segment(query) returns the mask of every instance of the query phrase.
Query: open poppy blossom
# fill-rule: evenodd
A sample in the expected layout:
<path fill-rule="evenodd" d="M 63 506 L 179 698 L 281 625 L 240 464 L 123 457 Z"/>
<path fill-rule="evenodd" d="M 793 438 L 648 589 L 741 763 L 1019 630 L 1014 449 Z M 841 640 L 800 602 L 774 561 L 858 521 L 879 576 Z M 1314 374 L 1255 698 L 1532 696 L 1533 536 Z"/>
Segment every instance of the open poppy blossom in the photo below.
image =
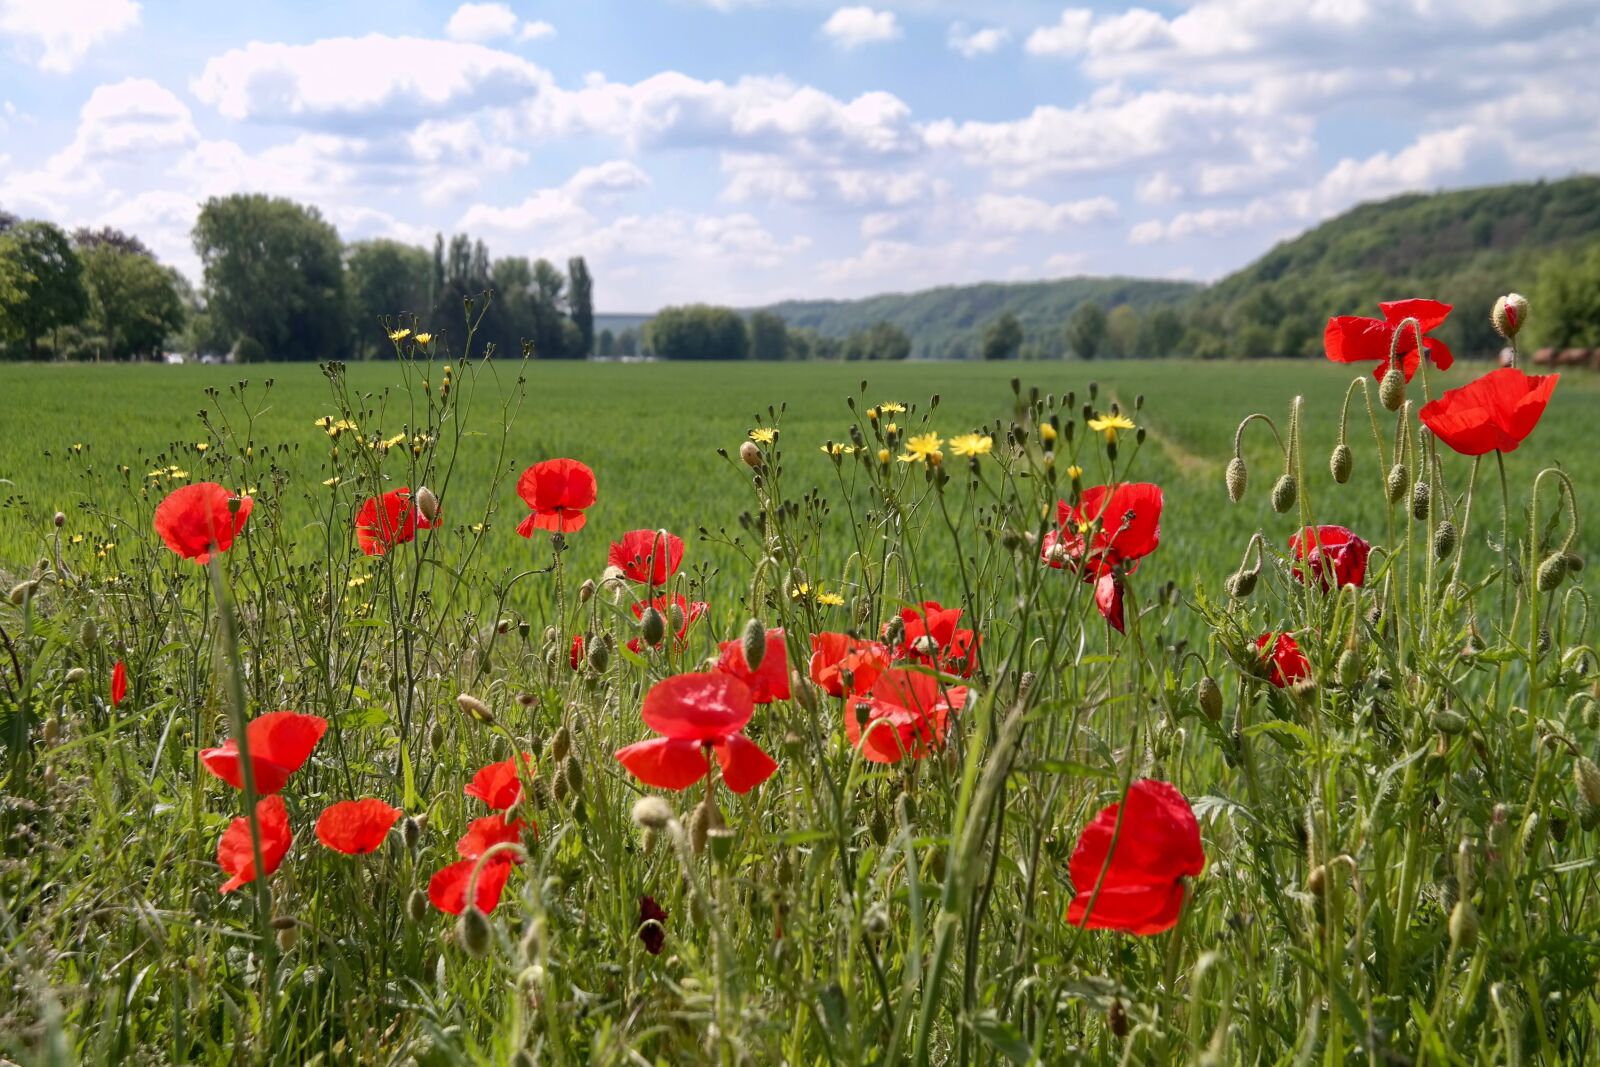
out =
<path fill-rule="evenodd" d="M 642 618 L 647 607 L 654 607 L 670 625 L 674 615 L 682 621 L 673 635 L 675 649 L 680 651 L 687 646 L 687 635 L 690 628 L 707 610 L 708 605 L 702 601 L 689 602 L 683 594 L 675 594 L 670 598 L 658 595 L 647 602 L 636 602 L 629 606 L 635 620 Z M 642 638 L 634 637 L 627 642 L 628 649 L 637 654 L 643 654 L 645 647 Z"/>
<path fill-rule="evenodd" d="M 661 737 L 629 745 L 615 752 L 617 760 L 644 784 L 680 791 L 703 779 L 711 768 L 706 752 L 714 752 L 725 782 L 734 793 L 744 794 L 768 779 L 778 767 L 774 760 L 741 732 L 754 713 L 754 699 L 750 688 L 737 678 L 716 671 L 675 675 L 655 684 L 645 696 L 641 713 L 644 723 Z"/>
<path fill-rule="evenodd" d="M 1132 782 L 1127 794 L 1125 811 L 1116 802 L 1101 810 L 1083 830 L 1068 865 L 1076 893 L 1068 908 L 1067 921 L 1082 928 L 1117 930 L 1141 936 L 1161 933 L 1176 924 L 1185 898 L 1185 879 L 1200 875 L 1206 863 L 1198 825 L 1187 799 L 1172 784 L 1150 778 Z"/>
<path fill-rule="evenodd" d="M 920 759 L 942 746 L 950 715 L 959 713 L 965 707 L 968 691 L 965 687 L 946 687 L 937 677 L 918 671 L 891 668 L 879 674 L 866 697 L 848 701 L 845 711 L 845 732 L 851 745 L 859 749 L 864 759 L 877 763 L 897 763 L 908 757 Z"/>
<path fill-rule="evenodd" d="M 585 651 L 585 640 L 583 634 L 574 634 L 569 649 L 569 665 L 571 670 L 577 671 L 582 663 Z"/>
<path fill-rule="evenodd" d="M 482 800 L 494 811 L 503 811 L 512 808 L 520 801 L 522 794 L 522 778 L 512 758 L 487 765 L 475 774 L 471 782 L 464 787 L 464 794 Z M 532 754 L 524 751 L 521 755 L 526 771 L 526 777 L 531 779 L 534 773 Z"/>
<path fill-rule="evenodd" d="M 466 909 L 472 876 L 479 863 L 476 859 L 464 859 L 448 865 L 436 872 L 429 881 L 428 896 L 434 907 L 448 914 L 459 915 Z M 474 903 L 478 909 L 486 914 L 493 912 L 498 905 L 513 864 L 492 859 L 484 864 L 478 876 Z"/>
<path fill-rule="evenodd" d="M 274 711 L 258 716 L 246 725 L 255 790 L 260 795 L 276 794 L 283 788 L 289 777 L 303 765 L 327 729 L 327 721 L 321 717 L 288 711 Z M 229 738 L 221 746 L 202 750 L 199 755 L 207 770 L 236 789 L 244 789 L 237 739 Z"/>
<path fill-rule="evenodd" d="M 1076 505 L 1058 500 L 1057 513 L 1058 527 L 1046 532 L 1041 548 L 1042 559 L 1052 567 L 1061 568 L 1071 563 L 1083 568 L 1087 579 L 1101 577 L 1120 564 L 1130 564 L 1154 551 L 1159 545 L 1161 514 L 1164 498 L 1161 488 L 1153 483 L 1124 483 L 1114 486 L 1096 486 L 1083 490 Z"/>
<path fill-rule="evenodd" d="M 245 525 L 253 506 L 252 497 L 233 493 L 215 482 L 202 482 L 178 488 L 166 496 L 155 509 L 153 524 L 157 533 L 174 553 L 203 565 L 209 563 L 212 552 L 226 552 Z"/>
<path fill-rule="evenodd" d="M 128 686 L 126 669 L 123 661 L 119 660 L 114 666 L 111 679 L 110 692 L 111 702 L 114 709 L 122 703 L 126 696 Z"/>
<path fill-rule="evenodd" d="M 1420 365 L 1416 330 L 1410 327 L 1400 330 L 1401 323 L 1410 318 L 1417 321 L 1425 335 L 1445 321 L 1452 309 L 1451 305 L 1428 299 L 1408 299 L 1381 303 L 1382 319 L 1340 315 L 1330 319 L 1325 330 L 1324 342 L 1327 359 L 1343 363 L 1377 361 L 1374 377 L 1381 380 L 1388 371 L 1391 347 L 1395 344 L 1395 332 L 1400 329 L 1397 349 L 1405 380 L 1410 381 Z M 1446 371 L 1453 363 L 1453 355 L 1442 340 L 1424 336 L 1424 344 L 1429 358 L 1438 369 Z"/>
<path fill-rule="evenodd" d="M 473 820 L 457 843 L 457 853 L 465 859 L 476 859 L 496 845 L 504 843 L 521 845 L 524 822 L 518 819 L 508 821 L 503 813 L 488 816 Z M 519 863 L 521 859 L 512 853 L 504 852 L 491 857 L 491 863 L 502 860 Z"/>
<path fill-rule="evenodd" d="M 635 530 L 624 534 L 621 540 L 610 545 L 609 563 L 620 570 L 626 578 L 637 583 L 653 585 L 663 585 L 680 567 L 684 551 L 684 543 L 682 539 L 664 530 Z"/>
<path fill-rule="evenodd" d="M 1310 664 L 1291 634 L 1286 632 L 1275 635 L 1271 633 L 1260 635 L 1255 643 L 1263 658 L 1263 662 L 1269 669 L 1269 679 L 1276 688 L 1287 688 L 1310 676 Z"/>
<path fill-rule="evenodd" d="M 520 476 L 517 489 L 519 495 L 530 507 L 531 513 L 516 529 L 522 537 L 531 537 L 537 528 L 559 533 L 573 532 L 582 529 L 586 521 L 585 510 L 596 502 L 597 482 L 592 469 L 578 461 L 564 458 L 540 462 L 529 467 Z"/>
<path fill-rule="evenodd" d="M 761 705 L 791 697 L 787 649 L 784 629 L 777 628 L 766 631 L 764 655 L 758 668 L 753 671 L 748 668 L 743 648 L 743 642 L 739 640 L 723 642 L 719 645 L 721 653 L 716 670 L 741 680 L 750 688 L 754 702 Z"/>
<path fill-rule="evenodd" d="M 926 601 L 918 607 L 901 609 L 900 618 L 904 625 L 904 635 L 896 654 L 896 659 L 907 660 L 968 678 L 976 668 L 979 640 L 971 629 L 963 629 L 958 627 L 963 611 L 959 608 L 944 609 L 937 601 Z"/>
<path fill-rule="evenodd" d="M 403 811 L 377 798 L 339 801 L 325 809 L 318 818 L 315 830 L 318 840 L 329 849 L 349 855 L 360 855 L 373 852 L 380 848 L 396 821 L 403 815 Z"/>
<path fill-rule="evenodd" d="M 431 524 L 420 512 L 412 500 L 409 488 L 403 487 L 366 500 L 356 515 L 355 526 L 358 544 L 362 552 L 368 556 L 383 555 L 394 545 L 414 540 L 416 529 L 431 529 Z"/>
<path fill-rule="evenodd" d="M 889 650 L 878 642 L 855 638 L 843 633 L 825 632 L 811 636 L 812 655 L 809 663 L 810 678 L 834 697 L 844 696 L 847 686 L 845 678 L 849 678 L 848 689 L 857 696 L 870 691 L 878 676 L 890 666 Z"/>
<path fill-rule="evenodd" d="M 1361 586 L 1364 581 L 1371 545 L 1345 527 L 1334 524 L 1307 528 L 1291 537 L 1290 546 L 1296 560 L 1304 563 L 1325 592 L 1332 586 Z M 1292 573 L 1297 580 L 1308 581 L 1300 566 L 1295 566 Z"/>
<path fill-rule="evenodd" d="M 1502 368 L 1490 372 L 1464 386 L 1451 390 L 1420 408 L 1419 417 L 1439 439 L 1459 454 L 1476 456 L 1495 450 L 1513 452 L 1531 433 L 1541 418 L 1559 379 L 1559 375 L 1531 376 L 1515 368 Z"/>
<path fill-rule="evenodd" d="M 650 895 L 640 897 L 639 922 L 638 935 L 646 950 L 653 955 L 659 955 L 663 949 L 666 936 L 664 926 L 669 914 Z"/>
<path fill-rule="evenodd" d="M 239 817 L 232 821 L 219 841 L 216 857 L 219 867 L 231 877 L 220 888 L 221 893 L 228 893 L 257 878 L 249 818 Z M 278 869 L 292 842 L 286 807 L 282 797 L 273 795 L 258 800 L 256 811 L 264 873 L 269 876 Z"/>

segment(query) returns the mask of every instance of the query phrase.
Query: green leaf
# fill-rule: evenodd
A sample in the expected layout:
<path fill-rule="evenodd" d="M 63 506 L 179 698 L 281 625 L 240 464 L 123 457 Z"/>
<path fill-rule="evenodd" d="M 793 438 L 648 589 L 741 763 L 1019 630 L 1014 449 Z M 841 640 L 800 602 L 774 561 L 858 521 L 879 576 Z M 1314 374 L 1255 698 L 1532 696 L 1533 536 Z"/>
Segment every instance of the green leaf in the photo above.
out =
<path fill-rule="evenodd" d="M 1015 1027 L 998 1019 L 992 1011 L 984 1011 L 973 1018 L 972 1025 L 979 1038 L 1004 1056 L 1008 1061 L 1021 1067 L 1034 1062 L 1033 1050 Z"/>

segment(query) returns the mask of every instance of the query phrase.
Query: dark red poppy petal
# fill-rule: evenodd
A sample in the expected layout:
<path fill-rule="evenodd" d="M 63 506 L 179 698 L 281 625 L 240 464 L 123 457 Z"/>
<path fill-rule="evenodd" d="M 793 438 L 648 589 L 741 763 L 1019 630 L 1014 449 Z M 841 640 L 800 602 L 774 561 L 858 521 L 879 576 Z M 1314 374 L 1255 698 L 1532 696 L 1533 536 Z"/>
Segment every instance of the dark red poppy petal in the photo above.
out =
<path fill-rule="evenodd" d="M 1330 319 L 1325 329 L 1324 345 L 1327 358 L 1336 362 L 1348 363 L 1386 360 L 1389 354 L 1393 329 L 1385 320 L 1353 316 L 1339 316 Z"/>
<path fill-rule="evenodd" d="M 511 759 L 487 765 L 477 772 L 469 784 L 464 787 L 463 794 L 482 800 L 491 810 L 502 811 L 515 806 L 521 798 L 523 777 L 531 779 L 534 773 L 532 753 L 522 752 L 523 770 L 520 774 L 515 762 Z"/>
<path fill-rule="evenodd" d="M 496 814 L 473 820 L 457 843 L 457 853 L 465 859 L 476 859 L 496 845 L 504 843 L 521 844 L 523 828 L 526 824 L 520 819 L 507 820 L 504 814 Z M 520 858 L 511 853 L 496 853 L 496 858 L 502 858 L 514 862 L 521 862 Z"/>
<path fill-rule="evenodd" d="M 1404 300 L 1379 303 L 1380 309 L 1383 313 L 1385 322 L 1392 327 L 1397 328 L 1406 318 L 1415 318 L 1425 334 L 1443 324 L 1452 310 L 1452 306 L 1432 299 L 1413 298 Z"/>

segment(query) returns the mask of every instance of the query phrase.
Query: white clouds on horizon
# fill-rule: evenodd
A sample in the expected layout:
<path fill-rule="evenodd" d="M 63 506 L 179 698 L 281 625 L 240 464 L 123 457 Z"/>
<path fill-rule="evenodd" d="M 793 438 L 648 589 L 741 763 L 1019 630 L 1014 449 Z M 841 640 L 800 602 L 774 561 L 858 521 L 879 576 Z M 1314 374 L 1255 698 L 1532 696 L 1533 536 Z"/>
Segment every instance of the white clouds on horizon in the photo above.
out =
<path fill-rule="evenodd" d="M 24 59 L 49 72 L 63 74 L 76 68 L 92 48 L 137 26 L 140 20 L 141 6 L 136 0 L 0 0 L 0 39 L 9 37 L 25 43 L 19 50 Z"/>

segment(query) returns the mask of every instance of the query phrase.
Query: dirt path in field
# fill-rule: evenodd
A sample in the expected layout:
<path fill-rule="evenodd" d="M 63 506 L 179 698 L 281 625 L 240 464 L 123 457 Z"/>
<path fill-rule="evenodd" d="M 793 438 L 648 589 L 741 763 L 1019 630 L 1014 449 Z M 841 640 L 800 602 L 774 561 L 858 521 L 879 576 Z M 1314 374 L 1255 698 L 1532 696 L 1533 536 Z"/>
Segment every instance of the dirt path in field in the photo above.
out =
<path fill-rule="evenodd" d="M 1148 420 L 1140 419 L 1137 424 L 1146 431 L 1146 440 L 1158 445 L 1166 457 L 1185 479 L 1198 481 L 1219 476 L 1223 465 L 1219 462 L 1191 451 L 1163 433 L 1158 426 Z M 1112 398 L 1125 412 L 1132 409 L 1123 403 L 1119 395 L 1113 393 Z"/>

